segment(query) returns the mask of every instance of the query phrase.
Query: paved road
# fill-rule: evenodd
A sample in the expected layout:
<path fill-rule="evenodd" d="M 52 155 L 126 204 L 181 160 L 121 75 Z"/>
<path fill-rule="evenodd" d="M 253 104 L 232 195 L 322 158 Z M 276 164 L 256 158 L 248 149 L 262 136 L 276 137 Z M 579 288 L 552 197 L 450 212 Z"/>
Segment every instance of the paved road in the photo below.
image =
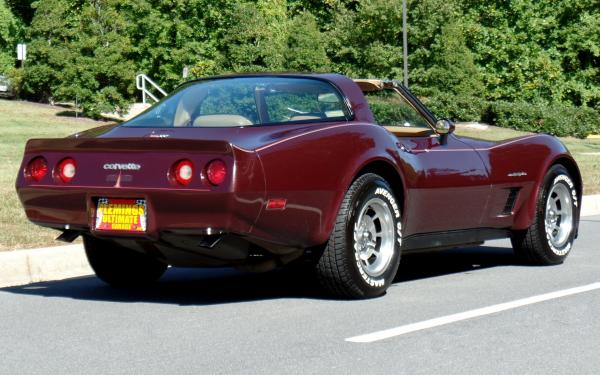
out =
<path fill-rule="evenodd" d="M 159 285 L 147 290 L 114 291 L 92 277 L 0 289 L 0 374 L 163 373 L 219 373 L 322 374 L 339 373 L 380 374 L 596 374 L 600 373 L 600 289 L 549 300 L 369 343 L 347 342 L 347 338 L 533 296 L 600 282 L 600 216 L 585 218 L 575 248 L 565 265 L 553 267 L 527 267 L 516 265 L 507 241 L 490 241 L 483 247 L 404 257 L 398 280 L 384 297 L 368 301 L 328 300 L 287 274 L 244 274 L 229 270 L 169 270 Z"/>

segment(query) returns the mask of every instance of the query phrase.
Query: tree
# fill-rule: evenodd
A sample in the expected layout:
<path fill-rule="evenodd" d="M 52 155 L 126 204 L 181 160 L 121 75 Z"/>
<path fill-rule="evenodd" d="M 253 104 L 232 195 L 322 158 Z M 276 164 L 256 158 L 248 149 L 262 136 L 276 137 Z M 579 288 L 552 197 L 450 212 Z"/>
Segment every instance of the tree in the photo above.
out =
<path fill-rule="evenodd" d="M 372 77 L 402 79 L 401 23 L 402 15 L 400 1 L 376 0 L 367 0 L 360 3 L 355 11 L 342 7 L 338 8 L 334 21 L 335 28 L 329 30 L 326 37 L 330 40 L 327 49 L 334 70 L 356 77 Z"/>
<path fill-rule="evenodd" d="M 287 48 L 285 51 L 285 64 L 286 70 L 300 72 L 324 72 L 330 70 L 330 63 L 325 49 L 326 41 L 323 33 L 319 31 L 316 19 L 310 12 L 307 11 L 295 16 L 290 22 L 288 32 Z"/>
<path fill-rule="evenodd" d="M 284 54 L 286 50 L 288 21 L 286 13 L 286 2 L 282 0 L 260 0 L 256 3 L 249 2 L 237 4 L 228 15 L 230 20 L 229 27 L 225 31 L 219 45 L 223 57 L 220 63 L 223 71 L 235 72 L 280 71 L 284 70 Z"/>
<path fill-rule="evenodd" d="M 76 100 L 81 103 L 84 111 L 91 116 L 98 116 L 101 112 L 116 109 L 123 111 L 127 109 L 128 100 L 133 94 L 133 78 L 136 70 L 129 56 L 132 50 L 130 40 L 126 32 L 126 24 L 118 9 L 119 2 L 115 0 L 93 0 L 76 2 L 61 0 L 46 0 L 35 3 L 36 11 L 30 30 L 32 58 L 26 72 L 26 91 L 31 95 L 42 99 L 51 97 L 55 100 L 72 102 Z"/>
<path fill-rule="evenodd" d="M 561 26 L 554 31 L 556 35 L 558 50 L 560 54 L 560 64 L 565 75 L 565 81 L 563 94 L 565 99 L 576 105 L 588 106 L 600 111 L 600 8 L 596 0 L 582 0 L 577 2 L 563 1 L 557 6 L 557 20 Z"/>
<path fill-rule="evenodd" d="M 189 66 L 192 78 L 230 72 L 269 71 L 335 71 L 354 77 L 402 79 L 402 0 L 128 0 L 45 0 L 32 3 L 36 12 L 26 33 L 30 37 L 28 66 L 25 72 L 25 90 L 31 98 L 73 101 L 77 97 L 89 114 L 112 107 L 125 108 L 126 102 L 135 101 L 134 74 L 141 72 L 148 74 L 169 91 L 182 82 L 182 69 Z M 489 101 L 531 102 L 546 105 L 565 103 L 600 109 L 600 11 L 596 0 L 539 0 L 492 0 L 484 2 L 473 0 L 408 0 L 409 67 L 411 88 L 457 118 L 474 118 Z M 29 0 L 0 0 L 0 67 L 10 65 L 19 26 L 23 23 L 11 15 L 6 2 L 27 25 Z"/>
<path fill-rule="evenodd" d="M 548 103 L 555 103 L 567 101 L 575 105 L 598 106 L 600 73 L 600 9 L 596 0 L 571 1 L 565 0 L 556 1 L 544 0 L 533 2 L 525 0 L 480 2 L 474 0 L 463 2 L 464 12 L 472 21 L 473 26 L 468 33 L 469 45 L 475 54 L 475 63 L 481 67 L 489 99 L 537 101 Z"/>
<path fill-rule="evenodd" d="M 6 3 L 5 0 L 0 0 L 0 74 L 6 74 L 15 66 L 15 49 L 20 37 L 22 36 L 22 23 L 15 17 Z"/>
<path fill-rule="evenodd" d="M 126 19 L 128 27 L 127 33 L 131 38 L 133 49 L 132 58 L 135 62 L 139 72 L 145 73 L 157 80 L 165 89 L 170 90 L 183 81 L 182 72 L 185 66 L 189 67 L 192 75 L 197 77 L 216 74 L 219 70 L 221 57 L 218 48 L 219 42 L 230 21 L 229 16 L 236 2 L 235 0 L 190 0 L 186 1 L 154 0 L 135 0 L 121 3 L 120 10 Z"/>
<path fill-rule="evenodd" d="M 431 55 L 428 65 L 417 68 L 414 77 L 417 89 L 421 94 L 435 95 L 440 93 L 475 97 L 482 95 L 484 91 L 480 73 L 474 62 L 473 54 L 466 45 L 464 33 L 460 24 L 453 22 L 443 25 L 440 33 L 430 47 Z"/>

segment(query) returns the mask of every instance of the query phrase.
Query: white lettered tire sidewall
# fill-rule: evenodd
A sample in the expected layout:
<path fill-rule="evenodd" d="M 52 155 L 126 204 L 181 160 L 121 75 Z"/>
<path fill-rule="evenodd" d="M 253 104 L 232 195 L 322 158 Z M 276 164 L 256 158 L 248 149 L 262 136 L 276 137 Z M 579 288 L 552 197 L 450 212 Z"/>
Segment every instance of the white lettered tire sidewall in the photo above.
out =
<path fill-rule="evenodd" d="M 360 191 L 353 198 L 348 218 L 346 222 L 346 248 L 348 259 L 351 260 L 352 276 L 356 284 L 359 285 L 366 296 L 377 296 L 383 294 L 392 282 L 396 274 L 400 260 L 401 245 L 402 237 L 401 214 L 401 208 L 390 187 L 383 179 L 377 177 L 366 183 Z M 385 270 L 381 275 L 374 277 L 367 274 L 360 263 L 359 255 L 354 246 L 354 227 L 363 206 L 367 202 L 373 198 L 377 198 L 384 202 L 387 206 L 392 215 L 394 231 L 394 252 Z"/>
<path fill-rule="evenodd" d="M 543 223 L 545 219 L 545 206 L 548 199 L 548 194 L 556 184 L 562 184 L 567 187 L 571 194 L 572 214 L 572 230 L 565 244 L 559 247 L 555 247 L 550 240 L 543 225 L 538 226 L 543 233 L 542 233 L 548 253 L 552 258 L 559 259 L 564 259 L 569 253 L 572 247 L 574 241 L 576 224 L 579 211 L 579 202 L 575 184 L 565 168 L 561 166 L 559 166 L 552 169 L 546 176 L 544 192 L 542 195 L 542 200 L 539 205 L 541 208 L 538 213 L 538 219 Z"/>

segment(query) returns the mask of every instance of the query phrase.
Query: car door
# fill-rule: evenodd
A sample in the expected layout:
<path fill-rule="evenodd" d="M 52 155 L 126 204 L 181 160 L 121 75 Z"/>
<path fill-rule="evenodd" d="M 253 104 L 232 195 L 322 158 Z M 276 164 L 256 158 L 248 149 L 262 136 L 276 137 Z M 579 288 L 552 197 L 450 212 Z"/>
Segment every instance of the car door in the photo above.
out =
<path fill-rule="evenodd" d="M 406 221 L 405 234 L 425 233 L 476 228 L 480 227 L 486 211 L 491 188 L 487 171 L 479 155 L 470 147 L 451 134 L 445 140 L 436 134 L 430 136 L 399 138 L 401 152 L 410 154 L 405 159 L 410 161 L 414 174 L 407 191 L 405 210 Z"/>
<path fill-rule="evenodd" d="M 456 137 L 452 134 L 440 135 L 433 130 L 435 119 L 419 101 L 406 90 L 396 85 L 393 90 L 399 97 L 387 96 L 385 101 L 398 106 L 394 116 L 389 116 L 392 111 L 388 108 L 383 110 L 383 102 L 376 103 L 371 92 L 366 95 L 369 101 L 376 120 L 397 136 L 398 151 L 405 164 L 406 195 L 405 199 L 404 226 L 403 232 L 406 237 L 415 234 L 478 228 L 482 223 L 491 189 L 488 172 L 481 158 L 473 148 Z M 379 120 L 382 116 L 388 118 Z"/>

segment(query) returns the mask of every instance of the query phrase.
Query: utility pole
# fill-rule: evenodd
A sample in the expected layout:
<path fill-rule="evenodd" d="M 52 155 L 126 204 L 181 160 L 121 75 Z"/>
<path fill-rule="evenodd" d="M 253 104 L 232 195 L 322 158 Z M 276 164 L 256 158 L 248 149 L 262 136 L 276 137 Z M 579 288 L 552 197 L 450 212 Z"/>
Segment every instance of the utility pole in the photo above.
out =
<path fill-rule="evenodd" d="M 402 9 L 402 17 L 403 39 L 403 83 L 406 88 L 408 88 L 408 53 L 407 48 L 408 50 L 407 41 L 407 11 L 406 0 L 403 0 Z"/>

